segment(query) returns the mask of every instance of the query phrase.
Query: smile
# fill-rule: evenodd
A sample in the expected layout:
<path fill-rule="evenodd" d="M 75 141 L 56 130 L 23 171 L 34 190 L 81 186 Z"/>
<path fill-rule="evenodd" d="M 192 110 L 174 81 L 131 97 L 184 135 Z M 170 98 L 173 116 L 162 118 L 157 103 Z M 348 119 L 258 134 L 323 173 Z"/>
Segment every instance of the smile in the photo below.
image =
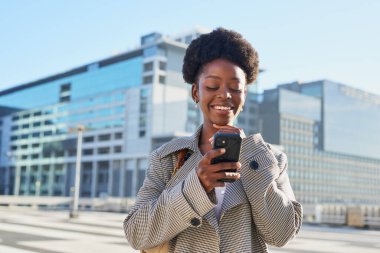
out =
<path fill-rule="evenodd" d="M 229 106 L 218 105 L 214 105 L 213 107 L 212 105 L 212 108 L 217 110 L 224 111 L 229 111 L 233 109 L 233 107 Z"/>

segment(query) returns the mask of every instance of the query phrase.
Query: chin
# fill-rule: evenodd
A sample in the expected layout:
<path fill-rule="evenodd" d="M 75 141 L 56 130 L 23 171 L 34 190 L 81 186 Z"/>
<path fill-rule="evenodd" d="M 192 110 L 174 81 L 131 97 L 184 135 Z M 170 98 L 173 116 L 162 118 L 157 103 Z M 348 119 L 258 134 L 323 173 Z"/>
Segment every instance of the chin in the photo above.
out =
<path fill-rule="evenodd" d="M 233 123 L 233 118 L 232 120 L 224 119 L 223 120 L 219 119 L 217 120 L 212 120 L 212 124 L 221 125 L 219 126 L 231 125 L 232 127 Z"/>

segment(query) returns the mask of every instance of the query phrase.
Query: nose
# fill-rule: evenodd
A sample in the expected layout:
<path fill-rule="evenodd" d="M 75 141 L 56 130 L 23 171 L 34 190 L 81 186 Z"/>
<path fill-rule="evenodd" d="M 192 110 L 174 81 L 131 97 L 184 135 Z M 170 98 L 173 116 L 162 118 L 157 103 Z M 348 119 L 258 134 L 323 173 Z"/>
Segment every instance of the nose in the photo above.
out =
<path fill-rule="evenodd" d="M 229 87 L 225 87 L 221 89 L 220 88 L 220 93 L 218 95 L 219 98 L 226 99 L 231 99 L 232 97 L 232 96 L 228 88 Z"/>

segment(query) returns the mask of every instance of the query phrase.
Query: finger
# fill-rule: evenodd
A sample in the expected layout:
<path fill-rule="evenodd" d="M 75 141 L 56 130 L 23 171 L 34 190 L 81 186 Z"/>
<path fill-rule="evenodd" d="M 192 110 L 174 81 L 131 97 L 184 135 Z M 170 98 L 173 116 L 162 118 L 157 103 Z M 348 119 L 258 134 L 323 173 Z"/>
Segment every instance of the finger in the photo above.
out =
<path fill-rule="evenodd" d="M 240 130 L 236 128 L 224 126 L 223 126 L 219 128 L 217 133 L 232 133 L 239 134 L 240 132 Z"/>
<path fill-rule="evenodd" d="M 221 162 L 223 163 L 218 163 L 213 166 L 215 166 L 219 168 L 220 170 L 231 169 L 235 169 L 239 170 L 241 167 L 241 163 L 239 162 Z"/>
<path fill-rule="evenodd" d="M 203 160 L 207 162 L 207 164 L 211 164 L 210 163 L 212 159 L 221 155 L 225 153 L 226 152 L 225 148 L 222 148 L 218 149 L 213 149 L 207 152 L 204 156 L 202 160 L 203 162 Z"/>
<path fill-rule="evenodd" d="M 216 180 L 219 181 L 221 179 L 229 179 L 236 180 L 240 179 L 241 176 L 239 172 L 231 172 L 221 171 L 213 174 L 216 174 L 214 175 Z"/>

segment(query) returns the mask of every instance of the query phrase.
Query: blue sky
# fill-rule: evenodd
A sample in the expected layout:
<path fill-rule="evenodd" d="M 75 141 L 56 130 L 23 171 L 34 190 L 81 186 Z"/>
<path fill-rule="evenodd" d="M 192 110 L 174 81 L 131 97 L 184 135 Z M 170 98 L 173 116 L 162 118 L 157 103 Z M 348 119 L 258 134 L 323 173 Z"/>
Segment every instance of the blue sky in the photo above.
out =
<path fill-rule="evenodd" d="M 0 90 L 58 73 L 129 50 L 139 44 L 140 36 L 155 31 L 168 35 L 175 34 L 199 26 L 212 29 L 221 26 L 238 31 L 249 40 L 258 51 L 260 56 L 261 68 L 266 70 L 260 77 L 260 89 L 272 88 L 277 84 L 294 81 L 308 81 L 327 79 L 342 83 L 380 95 L 380 14 L 380 1 L 376 0 L 282 0 L 252 1 L 197 0 L 193 1 L 103 0 L 0 0 Z"/>

